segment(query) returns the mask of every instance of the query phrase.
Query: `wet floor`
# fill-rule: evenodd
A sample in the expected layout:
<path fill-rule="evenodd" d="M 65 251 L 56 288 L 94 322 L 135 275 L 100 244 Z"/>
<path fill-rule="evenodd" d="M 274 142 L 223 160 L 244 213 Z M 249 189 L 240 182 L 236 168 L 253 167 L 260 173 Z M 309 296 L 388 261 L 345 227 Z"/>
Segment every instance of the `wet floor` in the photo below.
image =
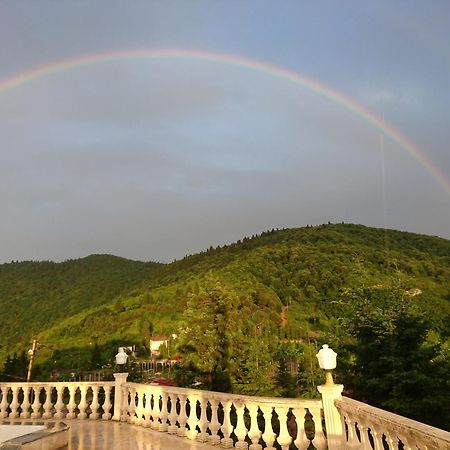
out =
<path fill-rule="evenodd" d="M 170 435 L 165 432 L 161 432 L 125 423 L 109 421 L 97 421 L 65 420 L 64 422 L 70 427 L 69 434 L 69 444 L 66 450 L 217 450 L 217 446 L 208 445 L 176 436 Z"/>

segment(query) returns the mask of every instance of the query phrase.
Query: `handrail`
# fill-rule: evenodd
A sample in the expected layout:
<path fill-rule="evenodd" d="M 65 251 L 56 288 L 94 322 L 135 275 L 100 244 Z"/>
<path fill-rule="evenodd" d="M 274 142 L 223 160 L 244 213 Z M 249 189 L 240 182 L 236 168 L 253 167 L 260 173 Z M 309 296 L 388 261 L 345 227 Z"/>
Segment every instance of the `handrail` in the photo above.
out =
<path fill-rule="evenodd" d="M 257 397 L 191 389 L 154 385 L 144 385 L 133 383 L 123 383 L 122 397 L 125 401 L 122 406 L 121 420 L 197 440 L 214 444 L 220 443 L 224 447 L 248 448 L 249 442 L 252 450 L 261 449 L 262 440 L 268 450 L 273 449 L 275 441 L 284 449 L 288 449 L 292 442 L 297 448 L 306 450 L 312 443 L 317 450 L 324 450 L 326 446 L 326 438 L 322 428 L 322 402 L 318 400 L 306 400 L 291 398 Z"/>
<path fill-rule="evenodd" d="M 247 448 L 251 441 L 253 450 L 260 450 L 262 442 L 268 450 L 274 450 L 275 441 L 285 450 L 293 443 L 301 450 L 306 450 L 312 443 L 317 450 L 326 450 L 326 438 L 322 428 L 322 404 L 320 400 L 308 400 L 237 395 L 167 386 L 149 385 L 125 382 L 127 374 L 115 374 L 116 382 L 64 382 L 0 383 L 0 418 L 19 419 L 29 418 L 58 419 L 121 420 L 197 440 L 202 442 L 219 443 L 224 447 Z"/>
<path fill-rule="evenodd" d="M 343 397 L 335 401 L 335 405 L 340 413 L 346 431 L 345 438 L 346 448 L 372 448 L 376 450 L 388 447 L 391 450 L 399 448 L 400 441 L 404 449 L 427 450 L 435 450 L 450 449 L 450 433 L 446 431 L 427 425 L 369 405 L 347 397 Z"/>
<path fill-rule="evenodd" d="M 82 382 L 71 381 L 67 382 L 30 382 L 24 383 L 16 382 L 8 383 L 4 382 L 0 383 L 0 418 L 40 418 L 47 419 L 51 418 L 60 419 L 65 418 L 70 419 L 75 418 L 82 419 L 86 418 L 95 419 L 101 418 L 107 420 L 111 418 L 112 401 L 111 396 L 115 385 L 114 382 L 106 382 L 92 381 Z"/>
<path fill-rule="evenodd" d="M 238 449 L 261 450 L 263 445 L 268 450 L 273 450 L 277 447 L 286 450 L 293 444 L 300 450 L 305 450 L 312 445 L 318 450 L 361 449 L 398 450 L 401 441 L 401 448 L 419 450 L 439 450 L 450 447 L 450 433 L 397 415 L 346 397 L 341 397 L 342 385 L 319 386 L 323 400 L 307 400 L 292 398 L 257 397 L 158 385 L 149 385 L 127 382 L 127 374 L 115 374 L 115 382 L 90 381 L 78 382 L 0 382 L 0 419 L 38 419 L 119 420 L 200 441 Z M 323 418 L 327 432 L 322 429 Z"/>

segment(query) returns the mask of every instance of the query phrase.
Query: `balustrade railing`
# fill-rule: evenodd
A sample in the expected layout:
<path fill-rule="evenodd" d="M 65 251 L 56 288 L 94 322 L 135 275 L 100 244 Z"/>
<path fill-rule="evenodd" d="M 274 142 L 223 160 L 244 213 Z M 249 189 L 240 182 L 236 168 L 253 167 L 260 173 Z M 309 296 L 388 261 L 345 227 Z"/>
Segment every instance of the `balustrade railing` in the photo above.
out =
<path fill-rule="evenodd" d="M 64 418 L 71 419 L 75 418 L 82 419 L 88 418 L 93 420 L 101 418 L 107 420 L 111 418 L 111 410 L 113 405 L 111 398 L 114 382 L 41 382 L 33 382 L 31 383 L 0 383 L 0 418 L 43 419 L 60 419 Z"/>
<path fill-rule="evenodd" d="M 213 444 L 221 443 L 223 447 L 234 447 L 242 449 L 259 450 L 265 447 L 269 450 L 274 449 L 275 440 L 285 450 L 293 443 L 299 449 L 307 449 L 312 444 L 318 450 L 323 450 L 327 448 L 325 435 L 322 426 L 322 402 L 318 400 L 284 399 L 235 395 L 214 392 L 163 386 L 144 385 L 126 382 L 122 387 L 122 420 L 196 440 Z"/>
<path fill-rule="evenodd" d="M 319 386 L 323 400 L 310 400 L 246 396 L 157 385 L 146 385 L 126 382 L 127 374 L 115 374 L 115 382 L 56 382 L 0 383 L 0 419 L 41 419 L 118 420 L 228 448 L 256 450 L 293 449 L 304 450 L 314 448 L 318 450 L 362 449 L 367 450 L 433 450 L 450 449 L 450 433 L 405 418 L 345 397 L 341 397 L 342 385 Z"/>
<path fill-rule="evenodd" d="M 343 448 L 349 449 L 400 450 L 439 450 L 450 449 L 450 433 L 386 411 L 346 397 L 334 401 L 341 417 L 343 430 Z"/>

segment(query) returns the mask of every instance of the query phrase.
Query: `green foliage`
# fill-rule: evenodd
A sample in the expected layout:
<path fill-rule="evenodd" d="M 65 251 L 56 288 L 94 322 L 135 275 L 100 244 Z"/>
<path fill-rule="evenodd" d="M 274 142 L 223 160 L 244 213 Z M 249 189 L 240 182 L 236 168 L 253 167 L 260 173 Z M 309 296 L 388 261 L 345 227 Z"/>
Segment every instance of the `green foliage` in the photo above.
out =
<path fill-rule="evenodd" d="M 14 382 L 26 380 L 26 378 L 28 367 L 28 360 L 25 351 L 22 351 L 19 355 L 15 354 L 11 355 L 8 355 L 4 363 L 3 369 L 0 374 L 0 380 L 5 381 Z"/>
<path fill-rule="evenodd" d="M 285 359 L 279 359 L 277 367 L 277 375 L 276 380 L 277 384 L 280 389 L 280 395 L 283 397 L 296 397 L 297 392 L 296 391 L 296 385 L 294 377 L 289 373 L 287 363 Z"/>
<path fill-rule="evenodd" d="M 129 292 L 152 274 L 156 273 L 161 265 L 156 263 L 143 263 L 107 255 L 93 255 L 86 258 L 59 263 L 49 262 L 29 262 L 0 264 L 0 305 L 9 313 L 3 317 L 0 333 L 0 340 L 5 349 L 20 342 L 26 347 L 31 338 L 42 331 L 55 325 L 62 319 L 96 306 L 108 303 L 118 296 Z"/>
<path fill-rule="evenodd" d="M 405 293 L 404 285 L 397 283 L 379 288 L 361 288 L 349 289 L 343 292 L 339 302 L 343 315 L 342 324 L 355 340 L 346 346 L 354 356 L 352 365 L 346 367 L 347 373 L 351 371 L 353 378 L 346 377 L 346 386 L 356 398 L 367 400 L 369 403 L 415 419 L 446 428 L 450 427 L 450 413 L 441 406 L 450 403 L 450 396 L 447 383 L 450 376 L 450 362 L 437 332 L 430 332 L 432 325 L 428 319 Z"/>
<path fill-rule="evenodd" d="M 239 297 L 210 275 L 197 294 L 190 294 L 183 320 L 186 325 L 182 328 L 178 341 L 178 351 L 184 356 L 180 371 L 185 367 L 187 372 L 196 376 L 203 385 L 213 390 L 243 392 L 268 392 L 273 388 L 271 359 L 273 350 L 270 340 L 270 331 L 275 328 L 270 316 L 265 312 L 248 297 Z M 190 376 L 184 377 L 190 380 Z"/>

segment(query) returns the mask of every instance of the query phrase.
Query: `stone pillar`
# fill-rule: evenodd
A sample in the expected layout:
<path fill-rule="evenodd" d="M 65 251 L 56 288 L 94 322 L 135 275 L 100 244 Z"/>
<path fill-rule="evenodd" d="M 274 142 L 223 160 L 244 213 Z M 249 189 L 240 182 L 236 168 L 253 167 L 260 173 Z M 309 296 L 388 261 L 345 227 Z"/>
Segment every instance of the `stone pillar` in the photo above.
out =
<path fill-rule="evenodd" d="M 106 385 L 105 387 L 104 385 L 104 403 L 102 406 L 102 408 L 104 412 L 102 415 L 102 420 L 109 420 L 111 417 L 111 412 L 110 414 L 111 406 L 111 401 L 110 397 L 111 393 L 111 387 L 110 385 Z"/>
<path fill-rule="evenodd" d="M 127 382 L 128 373 L 114 373 L 113 375 L 115 379 L 114 408 L 114 414 L 111 420 L 120 421 L 121 417 L 123 402 L 123 393 L 122 388 L 123 384 Z"/>
<path fill-rule="evenodd" d="M 79 412 L 77 418 L 79 420 L 83 420 L 87 418 L 86 408 L 87 408 L 86 396 L 87 392 L 87 386 L 83 384 L 82 383 L 79 387 L 80 395 L 80 401 L 78 405 Z"/>
<path fill-rule="evenodd" d="M 340 399 L 343 389 L 343 385 L 330 384 L 322 385 L 316 387 L 322 396 L 322 401 L 325 420 L 326 433 L 327 437 L 328 450 L 340 450 L 342 447 L 344 432 L 340 415 L 334 403 L 336 399 Z"/>
<path fill-rule="evenodd" d="M 20 387 L 19 385 L 14 385 L 11 387 L 12 393 L 12 402 L 10 403 L 10 407 L 11 411 L 9 415 L 10 418 L 15 418 L 19 417 L 18 408 L 19 406 L 18 395 Z"/>
<path fill-rule="evenodd" d="M 100 386 L 96 385 L 92 385 L 92 394 L 93 396 L 92 401 L 90 406 L 91 412 L 90 416 L 89 414 L 89 419 L 91 420 L 95 420 L 99 417 L 98 410 L 99 406 L 98 397 L 98 393 Z"/>
<path fill-rule="evenodd" d="M 25 418 L 25 419 L 30 417 L 30 410 L 29 412 L 30 406 L 30 386 L 27 384 L 22 387 L 23 391 L 23 402 L 21 406 L 22 412 L 21 410 L 20 418 Z"/>
<path fill-rule="evenodd" d="M 248 450 L 248 445 L 245 439 L 248 433 L 248 431 L 245 425 L 244 418 L 244 413 L 245 405 L 243 401 L 235 402 L 236 413 L 237 417 L 237 423 L 234 432 L 238 440 L 235 444 L 235 448 L 241 450 Z"/>
<path fill-rule="evenodd" d="M 63 400 L 64 394 L 65 386 L 61 384 L 59 384 L 56 389 L 57 395 L 57 400 L 54 406 L 55 407 L 55 411 L 54 418 L 57 419 L 62 419 L 64 416 L 64 412 L 63 410 L 65 405 Z"/>

